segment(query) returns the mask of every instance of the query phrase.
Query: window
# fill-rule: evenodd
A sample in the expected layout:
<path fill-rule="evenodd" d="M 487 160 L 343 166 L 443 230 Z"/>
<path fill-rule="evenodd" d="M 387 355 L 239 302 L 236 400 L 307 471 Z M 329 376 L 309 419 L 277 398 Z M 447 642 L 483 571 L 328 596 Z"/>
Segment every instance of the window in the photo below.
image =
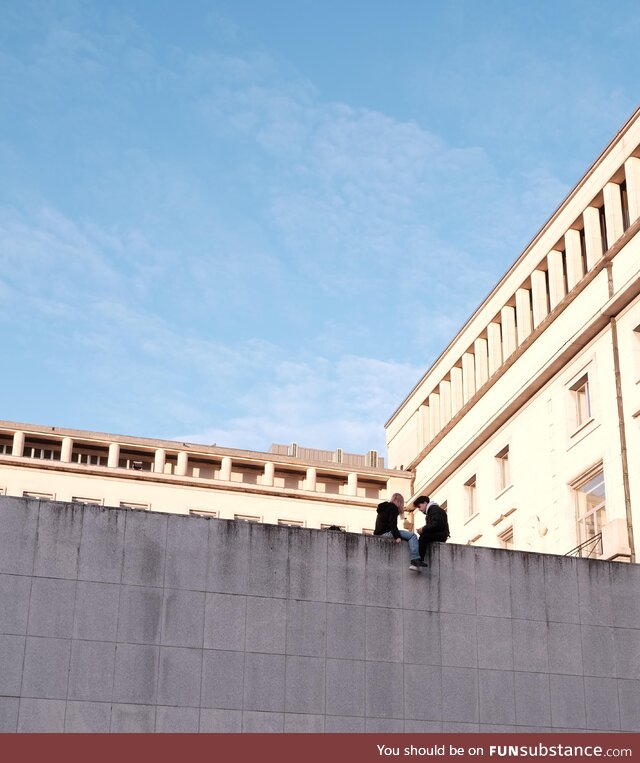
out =
<path fill-rule="evenodd" d="M 346 526 L 337 525 L 325 524 L 321 524 L 319 529 L 328 530 L 336 530 L 336 529 L 340 531 L 346 532 Z"/>
<path fill-rule="evenodd" d="M 246 522 L 251 523 L 257 523 L 261 521 L 260 517 L 245 515 L 234 514 L 234 520 Z"/>
<path fill-rule="evenodd" d="M 103 505 L 103 500 L 98 498 L 76 497 L 72 497 L 72 502 L 76 503 L 80 503 L 88 505 Z"/>
<path fill-rule="evenodd" d="M 498 537 L 500 543 L 500 547 L 504 549 L 514 549 L 514 537 L 513 528 L 514 527 L 510 526 L 500 533 Z"/>
<path fill-rule="evenodd" d="M 625 231 L 629 228 L 630 224 L 630 217 L 628 197 L 627 186 L 626 180 L 620 184 L 621 204 L 622 208 L 623 226 L 623 231 Z"/>
<path fill-rule="evenodd" d="M 576 429 L 582 426 L 591 419 L 591 406 L 588 375 L 585 374 L 570 387 L 573 403 L 574 423 Z"/>
<path fill-rule="evenodd" d="M 96 465 L 107 466 L 107 457 L 92 453 L 88 452 L 77 452 L 75 455 L 75 461 L 80 464 L 91 465 Z"/>
<path fill-rule="evenodd" d="M 505 446 L 495 457 L 496 464 L 497 492 L 500 493 L 511 485 L 509 454 L 509 446 Z"/>
<path fill-rule="evenodd" d="M 374 532 L 374 530 L 373 529 L 365 528 L 362 529 L 362 533 L 363 535 L 372 536 Z"/>
<path fill-rule="evenodd" d="M 0 437 L 0 455 L 12 455 L 12 438 L 8 437 Z"/>
<path fill-rule="evenodd" d="M 606 521 L 606 507 L 604 473 L 601 467 L 595 474 L 580 482 L 574 487 L 578 528 L 578 539 L 581 544 L 594 538 L 602 532 L 602 528 Z"/>
<path fill-rule="evenodd" d="M 23 491 L 23 497 L 32 498 L 43 501 L 49 501 L 54 499 L 54 494 L 47 494 L 29 491 Z"/>
<path fill-rule="evenodd" d="M 296 520 L 278 519 L 277 523 L 279 526 L 294 527 L 304 527 L 304 521 L 300 520 Z"/>
<path fill-rule="evenodd" d="M 144 510 L 149 510 L 151 505 L 147 503 L 129 502 L 120 502 L 119 506 L 122 508 Z"/>
<path fill-rule="evenodd" d="M 25 447 L 23 453 L 24 457 L 43 460 L 59 460 L 59 452 L 56 451 L 50 448 L 34 447 Z"/>
<path fill-rule="evenodd" d="M 474 516 L 477 512 L 477 488 L 476 475 L 473 475 L 465 484 L 466 518 L 468 519 Z"/>
<path fill-rule="evenodd" d="M 199 516 L 213 518 L 218 518 L 218 511 L 212 511 L 197 509 L 189 509 L 189 515 L 195 516 Z"/>

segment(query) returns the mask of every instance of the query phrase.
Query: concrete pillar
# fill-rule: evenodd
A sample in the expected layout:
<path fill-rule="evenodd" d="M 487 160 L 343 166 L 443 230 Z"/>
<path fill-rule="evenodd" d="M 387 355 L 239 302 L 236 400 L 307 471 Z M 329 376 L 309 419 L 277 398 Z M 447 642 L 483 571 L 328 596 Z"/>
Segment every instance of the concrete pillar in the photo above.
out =
<path fill-rule="evenodd" d="M 315 491 L 317 483 L 317 472 L 316 468 L 312 467 L 308 467 L 306 470 L 306 474 L 305 483 L 304 489 L 308 491 Z"/>
<path fill-rule="evenodd" d="M 455 366 L 450 370 L 451 388 L 451 401 L 452 417 L 464 406 L 463 385 L 463 381 L 462 368 Z"/>
<path fill-rule="evenodd" d="M 505 361 L 515 350 L 516 344 L 515 308 L 508 305 L 501 308 L 502 343 L 503 357 Z"/>
<path fill-rule="evenodd" d="M 489 376 L 488 365 L 488 351 L 487 340 L 483 338 L 479 338 L 474 341 L 475 373 L 475 385 L 477 390 L 487 381 Z"/>
<path fill-rule="evenodd" d="M 549 310 L 549 300 L 547 290 L 547 276 L 545 272 L 540 270 L 534 270 L 531 276 L 532 282 L 533 325 L 536 329 L 548 314 Z"/>
<path fill-rule="evenodd" d="M 163 448 L 159 448 L 155 450 L 154 467 L 154 473 L 163 473 L 165 465 L 166 457 L 166 452 Z"/>
<path fill-rule="evenodd" d="M 488 343 L 488 372 L 490 377 L 498 370 L 502 363 L 502 342 L 501 327 L 499 323 L 495 322 L 491 322 L 487 327 Z"/>
<path fill-rule="evenodd" d="M 435 437 L 441 428 L 440 421 L 440 405 L 439 394 L 433 391 L 428 398 L 429 422 L 429 429 L 431 438 Z"/>
<path fill-rule="evenodd" d="M 181 476 L 186 476 L 188 468 L 188 452 L 184 451 L 179 451 L 177 457 L 176 475 Z"/>
<path fill-rule="evenodd" d="M 470 352 L 465 352 L 462 357 L 462 368 L 463 390 L 463 399 L 465 404 L 476 392 L 475 384 L 475 363 L 473 354 Z"/>
<path fill-rule="evenodd" d="M 231 479 L 232 459 L 229 457 L 223 457 L 221 462 L 221 466 L 219 479 L 225 481 L 230 481 Z"/>
<path fill-rule="evenodd" d="M 418 409 L 418 422 L 417 426 L 418 430 L 418 440 L 419 450 L 421 450 L 428 444 L 430 436 L 429 419 L 429 408 L 427 404 L 423 402 Z"/>
<path fill-rule="evenodd" d="M 581 238 L 581 230 L 570 229 L 565 235 L 567 287 L 570 292 L 581 280 L 585 274 L 585 264 L 583 256 Z M 586 233 L 585 236 L 585 247 L 586 245 Z"/>
<path fill-rule="evenodd" d="M 624 231 L 622 211 L 622 207 L 620 186 L 616 183 L 610 182 L 605 185 L 603 191 L 608 242 L 609 247 L 622 236 Z"/>
<path fill-rule="evenodd" d="M 591 206 L 586 208 L 583 214 L 586 249 L 587 267 L 589 271 L 602 257 L 603 251 L 603 245 L 600 226 L 599 211 L 597 208 Z"/>
<path fill-rule="evenodd" d="M 634 157 L 630 157 L 624 164 L 629 211 L 629 219 L 631 225 L 640 217 L 640 158 Z"/>
<path fill-rule="evenodd" d="M 442 380 L 439 386 L 440 404 L 440 418 L 441 426 L 443 427 L 450 421 L 452 416 L 451 397 L 451 383 L 447 380 Z"/>
<path fill-rule="evenodd" d="M 107 467 L 113 468 L 117 468 L 119 464 L 120 456 L 120 445 L 117 443 L 110 443 L 109 447 L 108 460 Z"/>
<path fill-rule="evenodd" d="M 346 494 L 350 496 L 357 496 L 358 478 L 358 474 L 353 472 L 348 474 L 347 481 L 347 489 Z"/>
<path fill-rule="evenodd" d="M 64 437 L 62 440 L 61 453 L 61 462 L 66 463 L 70 463 L 72 459 L 73 442 L 72 438 L 68 437 Z"/>
<path fill-rule="evenodd" d="M 12 456 L 18 457 L 22 457 L 24 453 L 25 433 L 21 431 L 16 431 L 13 436 L 12 451 Z"/>
<path fill-rule="evenodd" d="M 273 486 L 274 482 L 275 468 L 275 464 L 272 462 L 265 462 L 264 473 L 262 477 L 262 484 L 266 486 Z"/>
<path fill-rule="evenodd" d="M 529 290 L 524 288 L 519 288 L 516 292 L 515 296 L 516 300 L 517 332 L 517 344 L 521 345 L 530 334 L 532 330 L 531 298 Z"/>
<path fill-rule="evenodd" d="M 549 252 L 547 256 L 547 263 L 549 282 L 549 304 L 550 310 L 553 310 L 566 295 L 565 288 L 563 252 L 555 249 Z"/>

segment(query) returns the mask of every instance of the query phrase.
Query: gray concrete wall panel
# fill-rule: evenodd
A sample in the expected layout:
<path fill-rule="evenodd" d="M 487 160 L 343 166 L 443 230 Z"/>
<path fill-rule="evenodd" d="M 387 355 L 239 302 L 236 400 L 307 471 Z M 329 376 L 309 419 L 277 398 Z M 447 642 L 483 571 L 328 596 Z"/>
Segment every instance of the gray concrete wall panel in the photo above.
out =
<path fill-rule="evenodd" d="M 409 572 L 407 544 L 352 534 L 0 497 L 0 732 L 223 732 L 236 733 L 389 732 L 640 731 L 640 570 L 639 566 L 435 543 L 422 573 Z"/>

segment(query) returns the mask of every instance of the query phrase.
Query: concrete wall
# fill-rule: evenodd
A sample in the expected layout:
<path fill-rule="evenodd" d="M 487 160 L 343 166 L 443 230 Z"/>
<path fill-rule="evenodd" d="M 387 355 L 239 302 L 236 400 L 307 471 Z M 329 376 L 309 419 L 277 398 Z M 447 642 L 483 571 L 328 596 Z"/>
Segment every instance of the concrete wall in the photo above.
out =
<path fill-rule="evenodd" d="M 1 497 L 0 510 L 0 731 L 410 731 L 558 731 L 563 730 L 640 731 L 640 567 L 449 544 L 436 548 L 429 569 L 420 574 L 409 572 L 407 547 L 365 536 L 201 518 Z"/>

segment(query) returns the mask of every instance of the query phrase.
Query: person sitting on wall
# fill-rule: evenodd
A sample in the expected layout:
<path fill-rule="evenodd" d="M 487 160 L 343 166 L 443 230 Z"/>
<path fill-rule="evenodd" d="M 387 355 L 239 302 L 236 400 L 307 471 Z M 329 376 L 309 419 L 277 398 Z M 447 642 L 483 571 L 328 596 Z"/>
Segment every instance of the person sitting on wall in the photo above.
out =
<path fill-rule="evenodd" d="M 445 542 L 450 536 L 447 514 L 435 501 L 431 501 L 428 496 L 420 496 L 414 502 L 413 506 L 422 512 L 426 515 L 426 522 L 424 526 L 418 529 L 419 539 L 419 556 L 424 565 L 424 560 L 429 544 L 436 542 Z"/>
<path fill-rule="evenodd" d="M 410 557 L 410 570 L 419 571 L 420 567 L 427 566 L 419 559 L 419 548 L 417 536 L 412 532 L 397 529 L 398 518 L 403 516 L 404 510 L 404 497 L 398 493 L 394 493 L 389 500 L 378 504 L 374 535 L 384 537 L 394 537 L 396 544 L 403 540 L 408 541 Z"/>

